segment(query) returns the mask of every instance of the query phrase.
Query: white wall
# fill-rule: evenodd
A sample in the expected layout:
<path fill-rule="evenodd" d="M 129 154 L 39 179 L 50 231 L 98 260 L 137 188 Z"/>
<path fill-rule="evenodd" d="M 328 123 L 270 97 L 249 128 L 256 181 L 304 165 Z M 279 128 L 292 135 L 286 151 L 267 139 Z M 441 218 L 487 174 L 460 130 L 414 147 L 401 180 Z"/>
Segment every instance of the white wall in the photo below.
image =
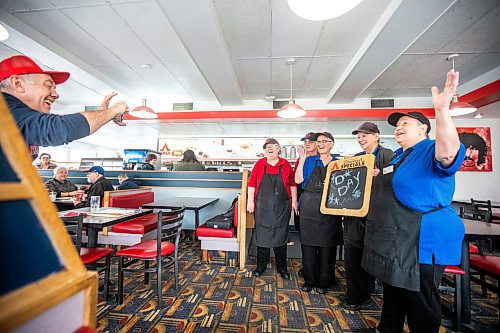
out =
<path fill-rule="evenodd" d="M 74 141 L 66 145 L 54 147 L 40 147 L 40 154 L 44 152 L 49 153 L 54 161 L 61 166 L 66 166 L 72 168 L 78 168 L 81 158 L 98 157 L 122 157 L 122 150 L 113 149 L 106 147 L 90 144 L 78 141 Z M 34 164 L 40 163 L 38 159 L 34 161 Z M 69 164 L 64 162 L 76 162 Z"/>

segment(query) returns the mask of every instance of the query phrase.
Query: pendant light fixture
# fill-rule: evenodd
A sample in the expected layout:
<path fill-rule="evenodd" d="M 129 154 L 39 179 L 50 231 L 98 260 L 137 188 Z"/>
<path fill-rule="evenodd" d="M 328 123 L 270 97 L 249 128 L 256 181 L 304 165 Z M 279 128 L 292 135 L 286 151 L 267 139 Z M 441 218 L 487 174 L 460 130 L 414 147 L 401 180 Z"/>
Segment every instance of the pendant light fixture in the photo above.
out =
<path fill-rule="evenodd" d="M 146 106 L 147 101 L 146 99 L 142 99 L 142 105 L 135 108 L 131 111 L 128 113 L 132 116 L 137 118 L 152 119 L 158 118 L 158 115 L 150 108 Z"/>
<path fill-rule="evenodd" d="M 293 98 L 293 66 L 296 62 L 294 58 L 291 58 L 286 61 L 286 65 L 290 66 L 290 93 L 289 104 L 284 106 L 278 111 L 277 116 L 283 118 L 296 118 L 303 117 L 307 112 L 300 106 L 296 104 Z"/>
<path fill-rule="evenodd" d="M 464 115 L 476 112 L 477 108 L 470 104 L 465 102 L 460 102 L 459 103 L 457 94 L 456 93 L 453 97 L 452 102 L 450 105 L 450 113 L 451 117 Z M 452 69 L 455 70 L 455 64 L 454 59 L 460 55 L 456 54 L 452 54 L 447 57 L 447 61 L 452 61 Z"/>
<path fill-rule="evenodd" d="M 348 12 L 357 6 L 362 0 L 288 0 L 288 4 L 291 10 L 298 16 L 307 20 L 318 21 L 332 19 L 340 16 Z"/>

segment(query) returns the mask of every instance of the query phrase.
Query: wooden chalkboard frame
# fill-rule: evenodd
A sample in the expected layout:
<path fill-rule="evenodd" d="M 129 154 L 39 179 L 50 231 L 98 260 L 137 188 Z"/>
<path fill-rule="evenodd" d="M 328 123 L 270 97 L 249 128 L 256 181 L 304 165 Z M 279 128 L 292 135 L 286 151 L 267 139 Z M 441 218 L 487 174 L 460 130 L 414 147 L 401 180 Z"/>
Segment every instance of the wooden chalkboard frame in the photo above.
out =
<path fill-rule="evenodd" d="M 89 271 L 84 266 L 62 221 L 58 216 L 55 206 L 50 200 L 41 178 L 34 168 L 25 143 L 7 106 L 0 93 L 0 145 L 8 162 L 20 181 L 16 182 L 0 182 L 0 201 L 24 200 L 29 202 L 31 208 L 39 220 L 40 226 L 47 235 L 64 268 L 59 272 L 54 273 L 2 295 L 0 299 L 0 332 L 7 332 L 33 320 L 67 299 L 83 291 L 83 313 L 72 313 L 72 316 L 80 316 L 82 325 L 94 328 L 96 324 L 97 287 L 98 279 L 97 273 Z M 19 224 L 23 221 L 14 221 Z"/>
<path fill-rule="evenodd" d="M 345 159 L 333 161 L 328 165 L 324 188 L 321 201 L 320 210 L 322 214 L 337 215 L 359 217 L 363 217 L 367 215 L 369 208 L 369 204 L 371 195 L 372 179 L 373 181 L 372 171 L 374 167 L 375 157 L 373 154 L 368 154 Z M 359 209 L 333 209 L 327 207 L 326 202 L 330 185 L 332 171 L 333 172 L 340 170 L 355 169 L 361 167 L 367 167 L 365 186 L 363 193 L 364 193 L 363 206 Z"/>

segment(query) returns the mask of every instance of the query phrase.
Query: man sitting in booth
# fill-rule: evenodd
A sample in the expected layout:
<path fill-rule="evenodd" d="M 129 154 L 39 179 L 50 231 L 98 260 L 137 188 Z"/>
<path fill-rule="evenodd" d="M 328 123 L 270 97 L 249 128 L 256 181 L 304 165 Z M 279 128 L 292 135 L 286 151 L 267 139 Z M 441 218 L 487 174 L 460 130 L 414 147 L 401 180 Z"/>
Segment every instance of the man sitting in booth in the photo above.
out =
<path fill-rule="evenodd" d="M 139 188 L 139 185 L 131 178 L 129 178 L 128 174 L 124 173 L 119 175 L 118 176 L 118 180 L 120 184 L 116 189 L 118 190 L 137 189 Z"/>
<path fill-rule="evenodd" d="M 88 207 L 90 206 L 90 198 L 93 196 L 99 196 L 101 205 L 102 206 L 104 194 L 105 191 L 114 191 L 114 188 L 109 180 L 104 176 L 105 172 L 101 166 L 93 166 L 88 170 L 86 174 L 88 183 L 91 183 L 84 196 L 84 201 L 79 203 L 75 203 L 77 208 Z"/>

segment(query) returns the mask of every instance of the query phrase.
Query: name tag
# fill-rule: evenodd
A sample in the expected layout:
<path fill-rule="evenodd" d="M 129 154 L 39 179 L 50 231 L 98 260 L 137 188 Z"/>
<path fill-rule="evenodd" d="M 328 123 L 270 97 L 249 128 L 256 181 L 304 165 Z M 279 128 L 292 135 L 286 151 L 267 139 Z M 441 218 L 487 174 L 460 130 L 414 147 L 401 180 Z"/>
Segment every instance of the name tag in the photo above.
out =
<path fill-rule="evenodd" d="M 390 166 L 383 168 L 383 175 L 391 173 L 394 171 L 394 167 L 395 166 L 391 165 Z"/>

